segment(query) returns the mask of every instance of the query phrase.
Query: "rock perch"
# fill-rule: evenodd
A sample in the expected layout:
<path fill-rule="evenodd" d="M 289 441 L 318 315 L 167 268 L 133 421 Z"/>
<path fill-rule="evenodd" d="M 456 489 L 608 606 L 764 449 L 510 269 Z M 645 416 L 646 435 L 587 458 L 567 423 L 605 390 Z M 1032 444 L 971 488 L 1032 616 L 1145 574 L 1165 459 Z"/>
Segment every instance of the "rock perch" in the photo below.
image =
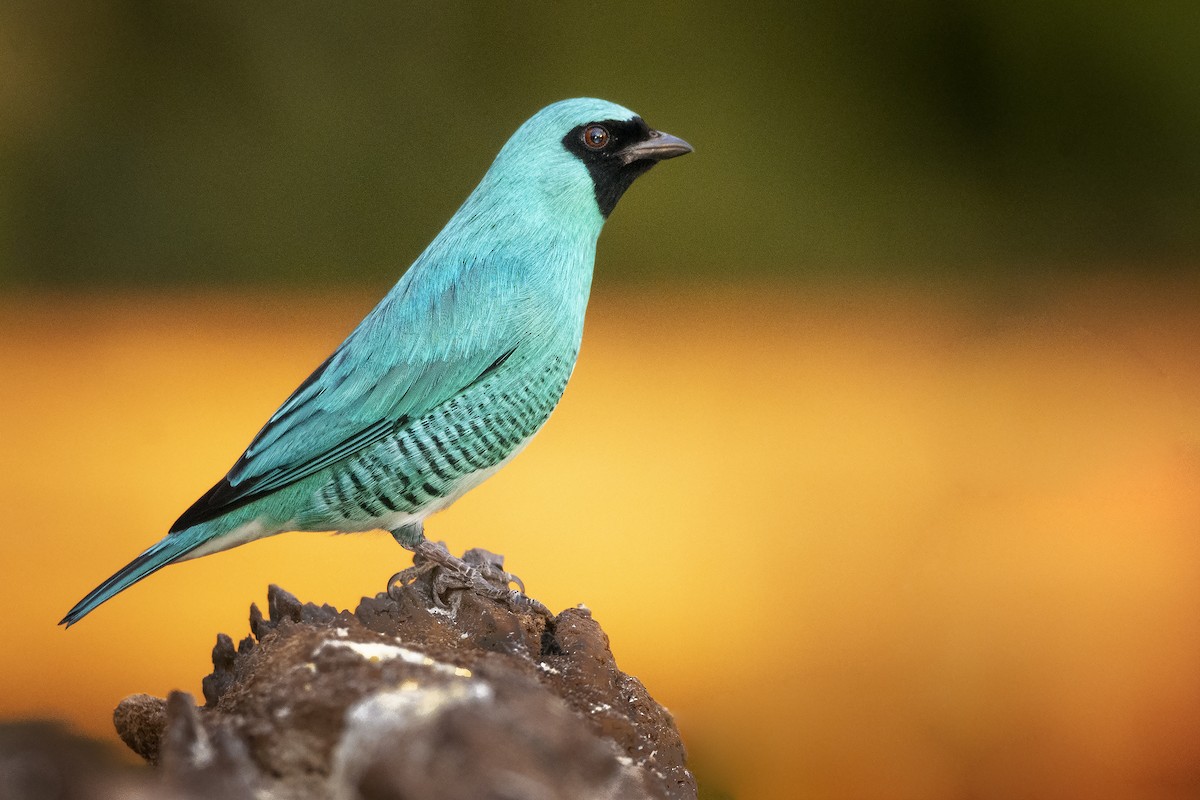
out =
<path fill-rule="evenodd" d="M 572 608 L 552 617 L 510 607 L 470 591 L 453 592 L 447 609 L 433 601 L 430 571 L 408 584 L 362 600 L 355 612 L 302 603 L 275 585 L 269 588 L 267 617 L 252 605 L 249 635 L 236 646 L 221 633 L 213 650 L 213 672 L 203 679 L 204 706 L 198 708 L 190 696 L 177 691 L 165 700 L 140 694 L 126 698 L 113 717 L 122 741 L 161 771 L 164 794 L 249 798 L 370 800 L 392 798 L 508 800 L 642 798 L 695 800 L 697 791 L 674 720 L 637 679 L 618 670 L 604 633 L 585 608 Z M 491 555 L 472 550 L 463 556 L 479 563 Z"/>

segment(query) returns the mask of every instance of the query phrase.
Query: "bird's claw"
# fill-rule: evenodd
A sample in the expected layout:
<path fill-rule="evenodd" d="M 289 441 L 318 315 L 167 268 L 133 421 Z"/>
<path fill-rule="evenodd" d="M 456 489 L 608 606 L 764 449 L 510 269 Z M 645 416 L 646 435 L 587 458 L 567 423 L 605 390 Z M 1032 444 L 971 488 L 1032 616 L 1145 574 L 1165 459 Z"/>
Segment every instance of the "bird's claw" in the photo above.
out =
<path fill-rule="evenodd" d="M 387 582 L 386 592 L 391 599 L 399 601 L 400 591 L 414 584 L 423 573 L 436 567 L 431 564 L 424 564 L 420 566 L 415 565 L 395 573 Z"/>
<path fill-rule="evenodd" d="M 476 569 L 483 579 L 492 585 L 507 587 L 511 584 L 515 584 L 522 596 L 525 592 L 525 586 L 520 577 L 503 569 L 500 563 L 488 561 L 478 565 Z"/>
<path fill-rule="evenodd" d="M 478 548 L 467 551 L 462 558 L 453 556 L 443 543 L 434 543 L 424 539 L 414 549 L 414 565 L 395 574 L 388 582 L 387 594 L 394 599 L 398 599 L 399 590 L 409 586 L 426 573 L 431 573 L 430 586 L 433 603 L 440 609 L 448 609 L 453 606 L 443 598 L 453 592 L 469 589 L 487 598 L 506 603 L 519 610 L 530 611 L 547 617 L 552 616 L 544 604 L 525 595 L 525 585 L 519 577 L 503 569 L 503 557 Z"/>

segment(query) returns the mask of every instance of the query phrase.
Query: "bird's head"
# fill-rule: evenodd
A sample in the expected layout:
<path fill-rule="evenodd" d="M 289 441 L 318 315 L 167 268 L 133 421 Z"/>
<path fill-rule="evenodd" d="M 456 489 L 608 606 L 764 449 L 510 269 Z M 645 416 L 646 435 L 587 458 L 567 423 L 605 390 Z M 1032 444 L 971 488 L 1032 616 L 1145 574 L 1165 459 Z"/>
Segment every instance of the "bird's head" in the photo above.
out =
<path fill-rule="evenodd" d="M 680 138 L 653 129 L 638 115 L 624 107 L 600 99 L 579 98 L 561 101 L 545 107 L 522 125 L 503 148 L 490 172 L 509 177 L 518 173 L 531 181 L 560 208 L 577 208 L 580 213 L 599 211 L 601 219 L 607 218 L 620 198 L 633 181 L 659 161 L 692 152 L 692 147 Z"/>

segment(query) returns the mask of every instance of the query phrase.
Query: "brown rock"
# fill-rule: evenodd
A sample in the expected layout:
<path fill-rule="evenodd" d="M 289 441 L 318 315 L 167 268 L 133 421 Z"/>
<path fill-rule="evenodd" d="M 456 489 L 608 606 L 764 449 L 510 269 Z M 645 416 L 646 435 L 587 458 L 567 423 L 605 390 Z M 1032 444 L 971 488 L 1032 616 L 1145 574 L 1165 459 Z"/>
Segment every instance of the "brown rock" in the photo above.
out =
<path fill-rule="evenodd" d="M 146 694 L 135 694 L 123 699 L 114 712 L 114 725 L 125 744 L 137 754 L 151 764 L 158 764 L 160 740 L 162 732 L 166 724 L 165 700 Z"/>
<path fill-rule="evenodd" d="M 192 780 L 209 795 L 234 800 L 252 792 L 286 798 L 505 798 L 657 798 L 679 800 L 696 797 L 695 782 L 686 767 L 683 745 L 670 714 L 652 699 L 640 682 L 618 670 L 604 633 L 586 609 L 568 609 L 552 619 L 466 591 L 453 592 L 448 609 L 434 602 L 429 572 L 411 584 L 363 600 L 354 613 L 302 603 L 276 586 L 269 587 L 267 618 L 252 606 L 249 636 L 234 649 L 232 639 L 221 634 L 213 651 L 214 672 L 203 680 L 206 705 L 198 710 L 186 695 L 173 694 L 166 704 L 140 694 L 123 701 L 114 718 L 123 741 L 147 760 L 160 763 L 177 786 Z"/>

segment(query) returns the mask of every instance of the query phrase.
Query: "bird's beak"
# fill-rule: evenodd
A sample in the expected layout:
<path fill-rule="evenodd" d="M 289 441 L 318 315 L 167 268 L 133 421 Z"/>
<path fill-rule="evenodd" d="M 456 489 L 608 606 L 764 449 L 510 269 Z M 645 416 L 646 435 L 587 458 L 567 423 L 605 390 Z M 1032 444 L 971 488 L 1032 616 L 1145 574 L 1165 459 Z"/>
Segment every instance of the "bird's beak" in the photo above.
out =
<path fill-rule="evenodd" d="M 660 161 L 693 152 L 693 148 L 685 140 L 666 133 L 652 130 L 647 139 L 632 144 L 620 150 L 617 154 L 625 165 L 641 160 Z"/>

